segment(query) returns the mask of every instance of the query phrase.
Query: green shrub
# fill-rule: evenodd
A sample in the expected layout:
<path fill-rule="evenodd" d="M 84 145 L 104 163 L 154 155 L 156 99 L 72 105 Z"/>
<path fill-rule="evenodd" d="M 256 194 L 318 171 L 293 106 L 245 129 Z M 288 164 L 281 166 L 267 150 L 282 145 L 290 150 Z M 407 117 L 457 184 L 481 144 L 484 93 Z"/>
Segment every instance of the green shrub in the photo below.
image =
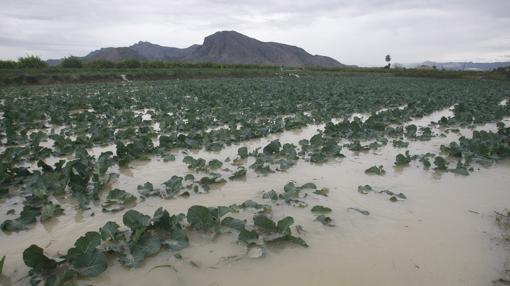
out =
<path fill-rule="evenodd" d="M 77 57 L 73 56 L 70 56 L 65 58 L 60 62 L 59 66 L 65 68 L 82 68 L 83 66 L 83 64 L 81 60 Z"/>
<path fill-rule="evenodd" d="M 145 61 L 147 62 L 142 62 L 141 65 L 144 68 L 165 68 L 165 63 L 162 61 Z"/>
<path fill-rule="evenodd" d="M 13 69 L 17 67 L 17 63 L 15 61 L 7 60 L 0 60 L 0 69 Z"/>
<path fill-rule="evenodd" d="M 94 61 L 89 61 L 84 63 L 84 66 L 88 68 L 102 69 L 107 68 L 114 68 L 115 66 L 115 65 L 112 61 L 104 60 L 92 60 Z"/>
<path fill-rule="evenodd" d="M 29 55 L 29 56 L 19 58 L 18 61 L 18 67 L 21 68 L 44 68 L 48 66 L 49 65 L 38 56 L 33 55 Z"/>
<path fill-rule="evenodd" d="M 140 61 L 132 59 L 133 60 L 126 60 L 118 62 L 115 64 L 117 68 L 139 68 L 142 66 Z"/>

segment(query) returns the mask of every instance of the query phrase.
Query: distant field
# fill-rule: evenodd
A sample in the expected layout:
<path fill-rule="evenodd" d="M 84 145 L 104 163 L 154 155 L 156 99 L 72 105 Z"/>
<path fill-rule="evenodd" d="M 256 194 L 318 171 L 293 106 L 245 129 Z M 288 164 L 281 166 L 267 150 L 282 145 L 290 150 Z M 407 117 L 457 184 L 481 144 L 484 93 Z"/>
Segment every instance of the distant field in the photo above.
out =
<path fill-rule="evenodd" d="M 53 68 L 31 69 L 0 69 L 0 86 L 17 85 L 28 85 L 70 83 L 107 82 L 119 82 L 125 79 L 138 81 L 143 80 L 157 80 L 203 78 L 236 77 L 261 77 L 307 75 L 333 75 L 368 74 L 386 76 L 423 77 L 442 78 L 485 79 L 510 80 L 510 72 L 498 71 L 485 72 L 465 71 L 446 71 L 434 70 L 402 69 L 350 68 L 326 69 L 305 69 L 283 68 L 268 66 L 239 66 L 217 65 L 195 67 L 191 64 L 180 67 L 158 68 L 107 68 L 103 69 L 91 68 Z"/>

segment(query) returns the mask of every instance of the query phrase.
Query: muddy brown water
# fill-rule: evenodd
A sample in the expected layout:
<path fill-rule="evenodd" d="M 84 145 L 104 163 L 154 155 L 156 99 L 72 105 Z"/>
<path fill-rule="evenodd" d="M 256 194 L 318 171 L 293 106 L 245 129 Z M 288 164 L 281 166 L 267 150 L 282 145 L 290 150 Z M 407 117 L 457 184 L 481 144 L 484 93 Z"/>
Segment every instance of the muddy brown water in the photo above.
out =
<path fill-rule="evenodd" d="M 307 199 L 309 206 L 323 205 L 331 208 L 335 227 L 327 227 L 315 221 L 308 208 L 298 208 L 282 205 L 273 207 L 273 219 L 279 219 L 290 214 L 305 231 L 301 236 L 311 247 L 284 245 L 269 247 L 261 258 L 247 258 L 245 247 L 236 243 L 236 234 L 223 234 L 213 240 L 203 235 L 193 234 L 188 248 L 181 251 L 182 260 L 175 258 L 173 252 L 163 250 L 158 254 L 145 260 L 139 269 L 127 269 L 112 258 L 106 272 L 98 277 L 78 281 L 82 285 L 361 285 L 490 285 L 491 281 L 500 277 L 510 249 L 501 239 L 501 231 L 495 223 L 494 211 L 510 207 L 510 162 L 504 161 L 488 168 L 480 168 L 467 177 L 424 169 L 419 162 L 412 162 L 410 166 L 402 168 L 393 167 L 395 155 L 406 150 L 393 148 L 390 141 L 387 146 L 374 151 L 357 153 L 344 150 L 345 158 L 331 161 L 325 164 L 313 164 L 301 160 L 287 171 L 260 176 L 249 169 L 246 180 L 229 182 L 213 189 L 207 194 L 169 200 L 150 198 L 137 204 L 134 209 L 150 215 L 160 206 L 172 213 L 184 212 L 191 206 L 197 204 L 209 206 L 228 205 L 249 200 L 262 201 L 261 192 L 273 189 L 279 193 L 290 180 L 303 184 L 309 182 L 331 189 L 328 197 L 310 195 Z M 101 212 L 100 205 L 81 213 L 68 202 L 61 202 L 67 214 L 42 224 L 38 223 L 30 230 L 10 234 L 0 233 L 0 254 L 7 256 L 2 284 L 28 285 L 27 270 L 21 258 L 22 251 L 31 244 L 38 244 L 50 255 L 64 254 L 82 234 L 88 231 L 95 231 L 110 219 L 121 223 L 124 211 L 112 214 Z M 148 181 L 158 186 L 173 175 L 183 175 L 189 172 L 181 161 L 185 155 L 178 151 L 175 162 L 165 162 L 158 158 L 132 163 L 128 169 L 112 169 L 121 174 L 112 187 L 136 193 L 136 186 Z M 300 139 L 309 138 L 323 126 L 310 126 L 301 130 L 290 131 L 243 143 L 250 150 L 264 145 L 277 137 L 283 143 L 297 143 Z M 409 148 L 411 154 L 438 153 L 440 145 L 458 138 L 459 134 L 449 133 L 444 137 L 435 137 L 429 142 L 412 141 Z M 357 192 L 357 186 L 368 184 L 379 190 L 386 189 L 407 195 L 407 200 L 392 203 L 387 195 L 372 193 L 364 195 Z M 191 153 L 195 157 L 224 159 L 235 157 L 238 146 L 231 146 L 218 153 L 202 151 Z M 10 216 L 5 215 L 8 209 L 19 207 L 20 198 L 12 198 L 3 202 L 0 208 L 2 221 Z M 384 176 L 365 175 L 364 170 L 374 165 L 383 165 L 386 171 Z M 415 121 L 422 126 L 451 112 L 445 110 Z M 370 215 L 366 216 L 348 208 L 368 210 Z M 495 130 L 495 124 L 488 124 L 478 129 Z M 93 153 L 97 155 L 105 149 L 94 147 Z M 463 129 L 460 134 L 470 135 L 471 130 Z M 235 168 L 224 162 L 224 167 Z"/>

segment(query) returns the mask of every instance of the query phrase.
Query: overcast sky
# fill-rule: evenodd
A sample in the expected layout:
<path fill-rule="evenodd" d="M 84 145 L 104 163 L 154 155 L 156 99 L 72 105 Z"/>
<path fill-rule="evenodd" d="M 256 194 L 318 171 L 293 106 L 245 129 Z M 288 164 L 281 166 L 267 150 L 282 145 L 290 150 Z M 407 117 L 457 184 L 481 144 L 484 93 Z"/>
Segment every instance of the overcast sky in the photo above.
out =
<path fill-rule="evenodd" d="M 442 61 L 510 61 L 510 0 L 326 0 L 322 1 L 300 0 L 269 1 L 263 0 L 85 0 L 0 0 L 0 59 L 14 59 L 27 54 L 36 54 L 45 59 L 73 55 L 82 56 L 97 48 L 112 46 L 128 46 L 140 40 L 148 41 L 162 45 L 182 48 L 194 44 L 201 44 L 204 37 L 219 30 L 234 30 L 263 41 L 275 41 L 299 46 L 311 53 L 330 56 L 345 64 L 369 65 L 382 65 L 386 54 L 391 54 L 395 62 L 408 63 L 427 60 Z"/>

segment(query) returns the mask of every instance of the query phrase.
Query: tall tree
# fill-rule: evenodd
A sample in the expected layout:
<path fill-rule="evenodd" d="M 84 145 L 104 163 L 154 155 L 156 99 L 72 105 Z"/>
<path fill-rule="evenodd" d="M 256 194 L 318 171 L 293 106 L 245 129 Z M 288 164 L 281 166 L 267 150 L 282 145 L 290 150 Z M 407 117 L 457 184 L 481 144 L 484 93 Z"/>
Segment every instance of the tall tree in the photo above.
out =
<path fill-rule="evenodd" d="M 387 69 L 389 69 L 391 66 L 391 62 L 390 64 L 391 58 L 391 57 L 389 54 L 385 56 L 385 60 L 388 64 L 384 67 Z"/>

